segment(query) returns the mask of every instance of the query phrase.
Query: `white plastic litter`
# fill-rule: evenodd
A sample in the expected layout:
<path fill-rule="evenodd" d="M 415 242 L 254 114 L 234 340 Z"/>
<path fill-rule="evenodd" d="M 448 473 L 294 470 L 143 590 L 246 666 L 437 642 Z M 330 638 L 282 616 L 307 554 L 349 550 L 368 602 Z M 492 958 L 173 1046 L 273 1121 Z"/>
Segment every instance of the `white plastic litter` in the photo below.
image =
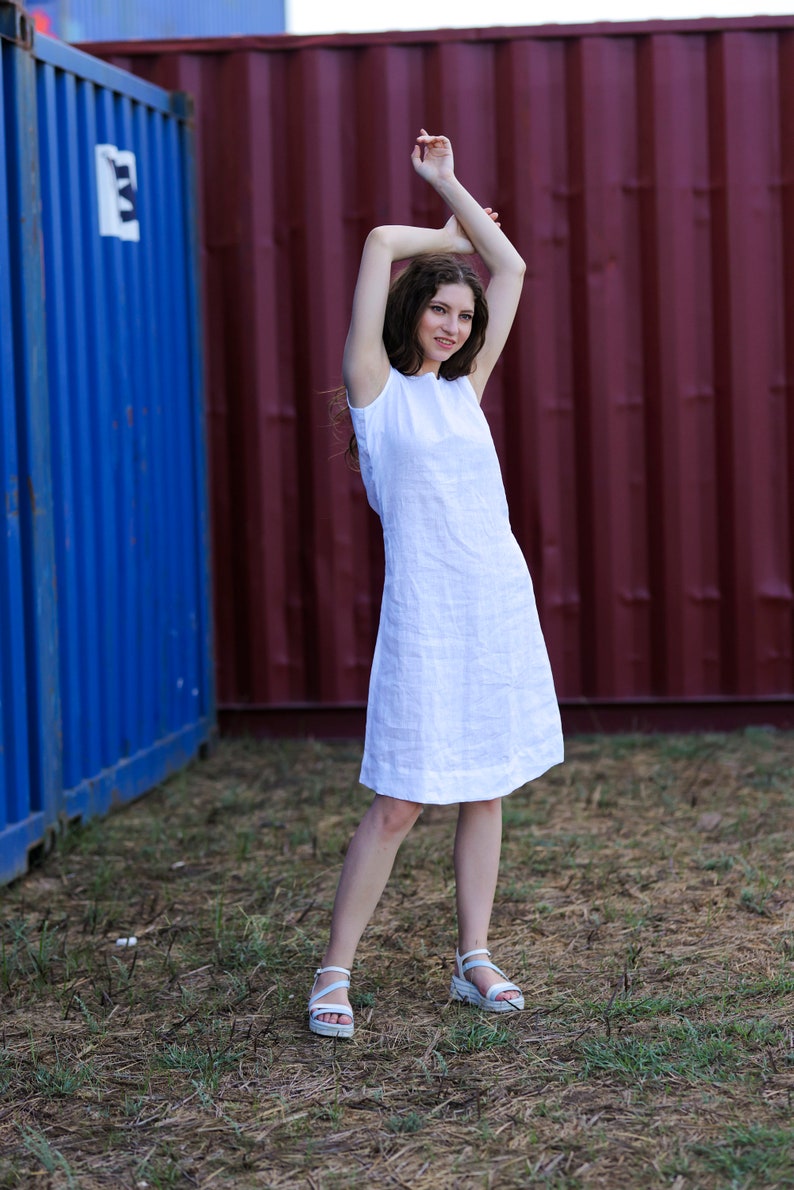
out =
<path fill-rule="evenodd" d="M 117 938 L 115 944 L 118 947 L 133 947 L 137 945 L 138 938 L 134 936 L 122 937 Z"/>

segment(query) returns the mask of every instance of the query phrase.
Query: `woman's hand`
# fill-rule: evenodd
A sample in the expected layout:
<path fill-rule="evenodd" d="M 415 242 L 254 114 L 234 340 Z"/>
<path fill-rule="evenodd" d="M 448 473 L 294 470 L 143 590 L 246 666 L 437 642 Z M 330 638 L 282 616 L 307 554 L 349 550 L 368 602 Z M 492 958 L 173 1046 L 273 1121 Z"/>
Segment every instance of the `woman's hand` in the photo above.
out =
<path fill-rule="evenodd" d="M 448 251 L 457 254 L 471 254 L 475 252 L 475 248 L 462 225 L 456 216 L 452 215 L 445 225 L 443 230 L 449 241 Z M 484 211 L 497 226 L 501 226 L 497 213 L 491 207 L 484 207 Z"/>
<path fill-rule="evenodd" d="M 421 129 L 411 156 L 412 163 L 417 173 L 432 185 L 454 179 L 454 159 L 451 143 L 447 137 L 428 134 L 425 129 Z"/>

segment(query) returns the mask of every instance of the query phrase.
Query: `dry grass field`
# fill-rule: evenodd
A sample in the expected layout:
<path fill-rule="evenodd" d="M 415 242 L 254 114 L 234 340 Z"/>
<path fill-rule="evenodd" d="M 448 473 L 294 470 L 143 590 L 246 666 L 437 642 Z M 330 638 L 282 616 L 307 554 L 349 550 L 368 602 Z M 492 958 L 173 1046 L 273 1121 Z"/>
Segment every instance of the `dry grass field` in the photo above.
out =
<path fill-rule="evenodd" d="M 341 856 L 369 795 L 357 785 L 359 745 L 224 741 L 214 755 L 108 819 L 71 830 L 47 859 L 3 894 L 0 964 L 0 1187 L 243 1188 L 407 1187 L 424 1190 L 543 1186 L 693 1190 L 794 1185 L 794 736 L 768 730 L 722 736 L 592 737 L 570 740 L 567 763 L 506 801 L 503 873 L 492 925 L 493 958 L 524 985 L 527 1011 L 494 1019 L 447 1000 L 454 936 L 451 854 L 454 809 L 427 810 L 400 853 L 391 883 L 362 946 L 353 978 L 358 1029 L 352 1042 L 321 1041 L 306 1030 L 305 1002 L 324 937 Z M 118 947 L 117 939 L 135 934 L 135 948 Z"/>

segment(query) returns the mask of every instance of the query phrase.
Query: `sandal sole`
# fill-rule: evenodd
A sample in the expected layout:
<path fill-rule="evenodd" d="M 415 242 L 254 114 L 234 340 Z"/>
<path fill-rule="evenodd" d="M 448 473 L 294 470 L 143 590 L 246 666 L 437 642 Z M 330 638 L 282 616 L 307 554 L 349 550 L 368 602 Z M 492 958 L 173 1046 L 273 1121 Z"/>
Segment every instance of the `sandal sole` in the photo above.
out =
<path fill-rule="evenodd" d="M 309 1020 L 309 1028 L 311 1032 L 319 1036 L 346 1039 L 352 1038 L 354 1031 L 354 1024 L 345 1025 L 318 1021 L 311 1018 Z"/>
<path fill-rule="evenodd" d="M 522 1011 L 526 1005 L 522 994 L 510 1000 L 489 1000 L 467 981 L 464 989 L 457 984 L 465 982 L 453 977 L 450 989 L 450 996 L 453 1001 L 467 1004 L 486 1012 L 501 1013 Z"/>

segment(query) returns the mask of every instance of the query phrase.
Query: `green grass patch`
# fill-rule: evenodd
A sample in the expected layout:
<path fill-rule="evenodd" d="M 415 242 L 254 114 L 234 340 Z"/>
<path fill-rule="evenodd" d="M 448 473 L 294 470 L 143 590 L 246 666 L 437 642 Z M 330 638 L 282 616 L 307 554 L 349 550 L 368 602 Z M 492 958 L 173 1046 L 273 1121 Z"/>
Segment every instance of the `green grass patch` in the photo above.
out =
<path fill-rule="evenodd" d="M 741 1190 L 752 1187 L 781 1187 L 794 1185 L 794 1128 L 790 1125 L 775 1127 L 760 1125 L 729 1125 L 716 1141 L 694 1144 L 686 1151 L 689 1160 L 681 1171 L 692 1177 L 698 1174 L 715 1176 L 725 1188 Z"/>
<path fill-rule="evenodd" d="M 706 1082 L 726 1084 L 737 1081 L 758 1082 L 758 1069 L 756 1063 L 748 1063 L 748 1058 L 761 1047 L 784 1045 L 785 1033 L 770 1021 L 702 1022 L 681 1022 L 664 1026 L 653 1037 L 635 1036 L 582 1042 L 581 1049 L 587 1071 L 613 1071 L 618 1077 L 640 1080 L 678 1077 L 691 1083 Z"/>

